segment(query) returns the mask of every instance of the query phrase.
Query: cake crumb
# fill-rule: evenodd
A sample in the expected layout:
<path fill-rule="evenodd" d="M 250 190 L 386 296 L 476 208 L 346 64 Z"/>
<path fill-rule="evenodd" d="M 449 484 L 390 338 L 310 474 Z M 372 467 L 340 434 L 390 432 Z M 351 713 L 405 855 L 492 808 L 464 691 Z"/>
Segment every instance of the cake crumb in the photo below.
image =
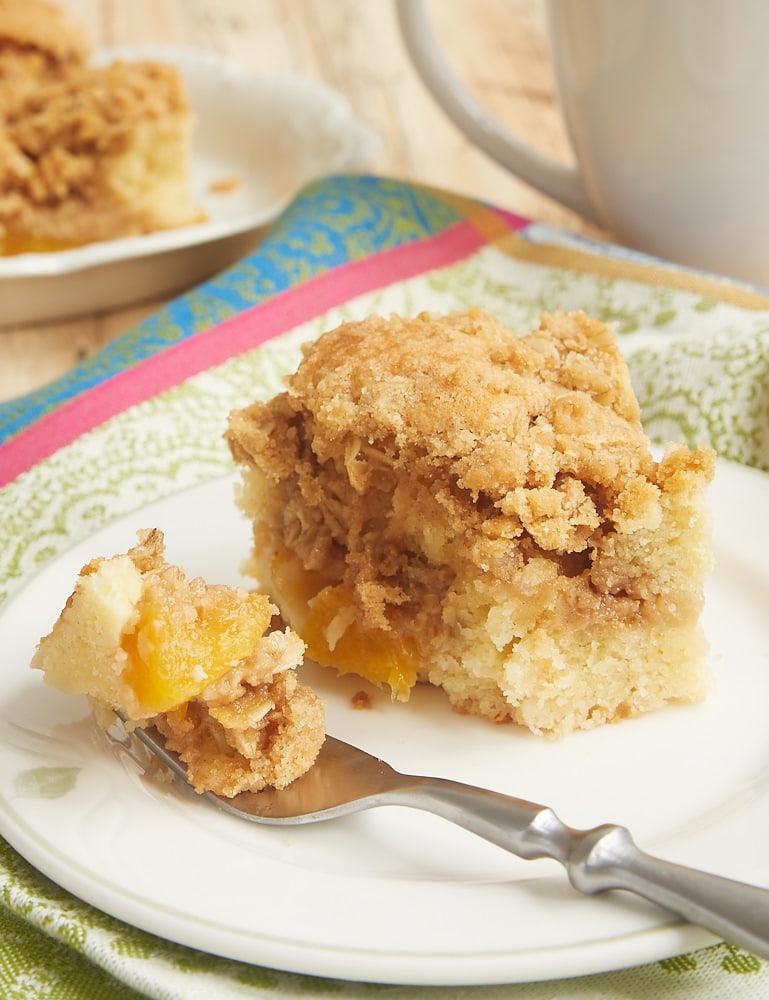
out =
<path fill-rule="evenodd" d="M 372 702 L 370 694 L 364 690 L 360 690 L 351 696 L 351 703 L 353 708 L 359 710 L 368 710 L 372 708 Z"/>
<path fill-rule="evenodd" d="M 224 177 L 212 181 L 209 185 L 209 192 L 216 194 L 229 194 L 241 188 L 243 183 L 242 179 L 238 177 Z"/>

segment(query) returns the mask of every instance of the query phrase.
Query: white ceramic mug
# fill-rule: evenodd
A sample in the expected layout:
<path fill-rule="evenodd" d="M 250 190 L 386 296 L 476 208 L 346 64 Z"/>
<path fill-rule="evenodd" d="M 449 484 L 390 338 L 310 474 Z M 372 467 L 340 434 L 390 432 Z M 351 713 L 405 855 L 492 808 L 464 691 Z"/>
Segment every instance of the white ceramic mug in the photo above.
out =
<path fill-rule="evenodd" d="M 422 0 L 396 0 L 400 26 L 408 51 L 425 84 L 446 112 L 482 149 L 529 184 L 607 229 L 620 243 L 682 263 L 769 287 L 769 0 L 547 0 L 551 52 L 562 111 L 577 161 L 574 168 L 556 163 L 498 124 L 458 81 L 432 33 Z"/>

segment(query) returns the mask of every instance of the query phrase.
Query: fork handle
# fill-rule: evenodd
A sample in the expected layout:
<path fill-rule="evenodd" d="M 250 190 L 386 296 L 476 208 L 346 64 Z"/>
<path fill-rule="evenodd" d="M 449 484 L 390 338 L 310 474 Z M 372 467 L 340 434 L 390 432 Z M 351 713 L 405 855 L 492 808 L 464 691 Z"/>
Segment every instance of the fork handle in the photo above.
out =
<path fill-rule="evenodd" d="M 639 850 L 626 827 L 606 824 L 584 832 L 567 827 L 550 808 L 477 787 L 443 779 L 408 778 L 401 803 L 434 812 L 525 859 L 552 858 L 562 863 L 574 888 L 586 895 L 621 888 L 639 895 L 724 939 L 769 960 L 769 890 L 659 859 Z"/>
<path fill-rule="evenodd" d="M 570 881 L 582 893 L 594 893 L 612 889 L 629 890 L 741 947 L 765 959 L 769 959 L 769 890 L 659 859 L 639 850 L 627 828 L 609 825 L 583 832 L 572 831 L 574 847 L 565 864 Z"/>

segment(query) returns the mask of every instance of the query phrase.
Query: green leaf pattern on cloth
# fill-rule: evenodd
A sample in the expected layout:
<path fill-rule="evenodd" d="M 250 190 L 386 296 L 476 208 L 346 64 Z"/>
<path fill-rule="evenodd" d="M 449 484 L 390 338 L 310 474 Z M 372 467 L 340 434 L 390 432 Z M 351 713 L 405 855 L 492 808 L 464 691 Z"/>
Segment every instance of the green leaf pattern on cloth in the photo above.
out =
<path fill-rule="evenodd" d="M 54 556 L 108 522 L 174 492 L 229 472 L 232 466 L 222 435 L 229 409 L 278 392 L 284 374 L 296 368 L 302 343 L 341 321 L 376 312 L 446 311 L 479 304 L 522 333 L 534 326 L 543 310 L 580 308 L 613 324 L 629 364 L 649 435 L 659 441 L 674 438 L 711 443 L 723 456 L 769 470 L 769 314 L 745 310 L 689 293 L 546 267 L 513 259 L 488 246 L 461 263 L 362 296 L 299 327 L 279 339 L 233 359 L 115 417 L 36 466 L 0 492 L 0 602 Z M 55 886 L 0 840 L 0 929 L 9 958 L 0 968 L 0 996 L 13 1000 L 123 1000 L 138 996 L 165 998 L 229 998 L 336 996 L 362 1000 L 449 997 L 453 1000 L 597 1000 L 601 999 L 769 997 L 769 972 L 760 960 L 727 945 L 625 971 L 558 982 L 481 988 L 425 989 L 345 983 L 286 974 L 221 959 L 161 940 L 105 915 Z M 78 776 L 74 766 L 20 774 L 17 790 L 21 795 L 65 796 Z"/>

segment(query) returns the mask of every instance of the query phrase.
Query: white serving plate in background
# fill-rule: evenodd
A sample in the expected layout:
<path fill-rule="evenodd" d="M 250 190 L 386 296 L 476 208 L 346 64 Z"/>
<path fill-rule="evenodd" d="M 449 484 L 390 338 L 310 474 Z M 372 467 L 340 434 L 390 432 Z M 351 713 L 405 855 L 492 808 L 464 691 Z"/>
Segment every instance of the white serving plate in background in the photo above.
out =
<path fill-rule="evenodd" d="M 98 51 L 94 61 L 152 58 L 176 65 L 184 76 L 196 121 L 192 147 L 192 192 L 207 221 L 178 229 L 96 243 L 63 251 L 0 257 L 0 326 L 49 321 L 113 309 L 177 293 L 217 273 L 247 254 L 257 243 L 263 231 L 304 185 L 321 176 L 362 170 L 375 158 L 379 144 L 375 133 L 355 117 L 342 95 L 319 81 L 296 76 L 259 76 L 206 51 L 162 46 L 122 46 Z M 224 190 L 216 191 L 217 182 L 225 182 Z"/>

